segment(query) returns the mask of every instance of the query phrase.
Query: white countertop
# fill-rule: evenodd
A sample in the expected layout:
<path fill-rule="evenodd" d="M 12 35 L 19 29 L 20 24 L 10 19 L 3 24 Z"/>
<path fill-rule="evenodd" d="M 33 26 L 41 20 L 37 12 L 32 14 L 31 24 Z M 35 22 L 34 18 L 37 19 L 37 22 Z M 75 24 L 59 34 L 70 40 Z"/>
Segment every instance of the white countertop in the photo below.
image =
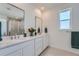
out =
<path fill-rule="evenodd" d="M 17 44 L 19 44 L 27 41 L 32 40 L 39 37 L 43 36 L 45 34 L 43 34 L 39 35 L 30 37 L 23 37 L 19 39 L 10 40 L 12 39 L 8 40 L 10 39 L 6 40 L 8 39 L 1 41 L 0 42 L 0 49 L 3 49 L 8 47 L 13 46 Z"/>

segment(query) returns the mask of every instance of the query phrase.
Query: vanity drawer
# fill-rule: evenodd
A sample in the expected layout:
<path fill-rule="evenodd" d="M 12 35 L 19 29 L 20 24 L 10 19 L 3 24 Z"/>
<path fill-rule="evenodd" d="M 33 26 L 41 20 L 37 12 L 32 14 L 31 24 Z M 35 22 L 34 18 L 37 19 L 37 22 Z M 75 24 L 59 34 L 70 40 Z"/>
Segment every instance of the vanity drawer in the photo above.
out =
<path fill-rule="evenodd" d="M 21 49 L 22 44 L 17 44 L 17 45 L 6 47 L 0 50 L 0 57 L 2 55 L 3 56 L 11 53 L 18 50 L 19 49 Z"/>

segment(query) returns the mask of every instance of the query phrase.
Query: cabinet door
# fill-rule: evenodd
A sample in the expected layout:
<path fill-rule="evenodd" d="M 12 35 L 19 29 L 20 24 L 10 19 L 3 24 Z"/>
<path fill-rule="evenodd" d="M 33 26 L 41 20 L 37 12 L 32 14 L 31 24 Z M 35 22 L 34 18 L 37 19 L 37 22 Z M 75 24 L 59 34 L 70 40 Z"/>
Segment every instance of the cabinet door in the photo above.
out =
<path fill-rule="evenodd" d="M 22 56 L 22 49 L 20 50 L 18 50 L 11 53 L 5 56 Z"/>
<path fill-rule="evenodd" d="M 38 38 L 36 39 L 35 40 L 35 55 L 39 55 L 42 51 L 42 41 L 43 43 L 42 38 Z"/>
<path fill-rule="evenodd" d="M 43 38 L 43 51 L 46 47 L 47 49 L 48 43 L 48 36 L 46 34 Z"/>
<path fill-rule="evenodd" d="M 20 48 L 21 50 L 21 45 L 19 44 L 17 45 L 16 45 L 8 47 L 5 48 L 0 50 L 0 56 L 5 56 L 9 55 L 7 56 L 11 55 L 15 55 L 18 54 L 16 55 L 22 54 L 18 52 L 21 52 Z M 16 52 L 15 53 L 15 51 L 16 51 Z"/>
<path fill-rule="evenodd" d="M 32 40 L 27 42 L 23 45 L 27 45 L 23 47 L 23 56 L 34 56 L 34 40 Z"/>

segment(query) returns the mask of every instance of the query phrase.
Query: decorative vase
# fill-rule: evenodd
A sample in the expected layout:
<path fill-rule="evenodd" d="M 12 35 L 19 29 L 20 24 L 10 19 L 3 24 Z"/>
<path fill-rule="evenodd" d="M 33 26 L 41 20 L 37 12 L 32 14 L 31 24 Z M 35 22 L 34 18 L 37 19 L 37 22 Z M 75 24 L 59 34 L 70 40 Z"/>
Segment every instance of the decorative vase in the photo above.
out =
<path fill-rule="evenodd" d="M 48 33 L 48 31 L 47 27 L 44 29 L 45 33 Z"/>
<path fill-rule="evenodd" d="M 28 36 L 26 35 L 28 34 L 24 33 L 24 37 Z"/>
<path fill-rule="evenodd" d="M 33 33 L 30 33 L 30 36 L 33 36 Z"/>
<path fill-rule="evenodd" d="M 35 37 L 37 35 L 36 31 L 35 33 Z"/>

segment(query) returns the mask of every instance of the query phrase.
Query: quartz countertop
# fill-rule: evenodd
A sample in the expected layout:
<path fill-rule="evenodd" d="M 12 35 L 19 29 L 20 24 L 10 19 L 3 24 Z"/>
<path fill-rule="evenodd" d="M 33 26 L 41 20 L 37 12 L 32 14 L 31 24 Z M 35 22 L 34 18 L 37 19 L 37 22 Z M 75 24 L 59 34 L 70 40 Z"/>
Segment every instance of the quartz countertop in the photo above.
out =
<path fill-rule="evenodd" d="M 29 40 L 33 40 L 33 39 L 43 36 L 41 35 L 45 35 L 43 34 L 39 35 L 30 37 L 24 37 L 17 39 L 12 39 L 14 40 L 8 39 L 1 41 L 0 42 L 0 49 L 2 49 L 12 46 L 23 43 L 24 42 L 28 42 Z"/>
<path fill-rule="evenodd" d="M 25 38 L 11 40 L 8 39 L 7 41 L 7 39 L 0 42 L 0 49 L 6 48 L 12 46 L 22 43 L 33 39 L 29 37 L 26 38 L 24 37 Z"/>

